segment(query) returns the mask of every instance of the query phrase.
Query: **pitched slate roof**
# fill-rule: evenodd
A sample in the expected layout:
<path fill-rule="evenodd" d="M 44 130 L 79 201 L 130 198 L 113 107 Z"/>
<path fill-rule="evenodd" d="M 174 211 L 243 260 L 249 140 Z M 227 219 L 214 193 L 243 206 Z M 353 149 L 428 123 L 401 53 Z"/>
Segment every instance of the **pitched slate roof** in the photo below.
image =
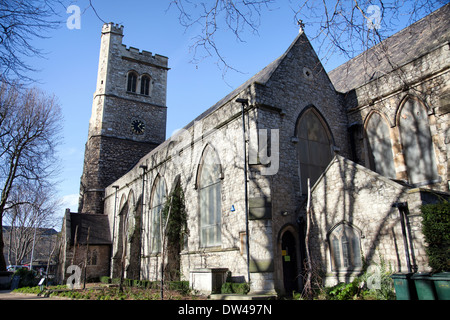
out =
<path fill-rule="evenodd" d="M 194 122 L 200 120 L 204 118 L 234 98 L 240 93 L 255 83 L 265 85 L 280 65 L 281 63 L 298 40 L 303 34 L 303 32 L 300 32 L 295 39 L 284 53 L 264 68 L 228 94 L 211 107 L 202 113 L 192 121 L 183 128 L 186 129 L 193 125 Z"/>
<path fill-rule="evenodd" d="M 333 70 L 329 72 L 329 76 L 336 90 L 340 92 L 347 92 L 363 85 L 368 82 L 401 66 L 437 48 L 442 44 L 450 42 L 450 4 L 447 4 L 434 12 L 397 33 L 352 59 Z"/>
<path fill-rule="evenodd" d="M 57 234 L 59 232 L 52 228 L 37 228 L 37 233 L 41 235 L 45 235 L 49 236 Z M 12 228 L 11 226 L 2 226 L 3 232 L 10 232 Z M 31 229 L 34 233 L 34 228 L 32 227 L 14 227 L 20 230 L 22 229 L 29 230 Z"/>

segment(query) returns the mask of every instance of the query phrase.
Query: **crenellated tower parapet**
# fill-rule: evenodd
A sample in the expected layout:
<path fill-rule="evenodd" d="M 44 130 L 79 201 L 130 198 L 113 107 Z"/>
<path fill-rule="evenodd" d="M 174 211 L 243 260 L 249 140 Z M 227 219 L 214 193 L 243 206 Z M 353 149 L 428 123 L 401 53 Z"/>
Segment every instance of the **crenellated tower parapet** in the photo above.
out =
<path fill-rule="evenodd" d="M 167 107 L 166 106 L 168 58 L 151 52 L 127 46 L 122 43 L 124 35 L 124 26 L 112 23 L 103 24 L 101 35 L 101 42 L 96 90 L 93 99 L 92 110 L 86 147 L 83 174 L 81 179 L 79 212 L 102 213 L 104 188 L 128 171 L 139 159 L 165 140 Z"/>

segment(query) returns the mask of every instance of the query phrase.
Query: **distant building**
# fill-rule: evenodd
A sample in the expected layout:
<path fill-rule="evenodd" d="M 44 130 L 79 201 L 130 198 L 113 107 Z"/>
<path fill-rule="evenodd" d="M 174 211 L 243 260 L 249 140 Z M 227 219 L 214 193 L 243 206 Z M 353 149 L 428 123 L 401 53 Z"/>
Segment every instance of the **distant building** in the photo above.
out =
<path fill-rule="evenodd" d="M 32 250 L 35 228 L 25 227 L 19 227 L 3 226 L 2 235 L 3 233 L 4 249 L 4 255 L 7 265 L 21 265 L 29 267 L 31 260 L 31 254 L 33 253 L 33 269 L 39 271 L 40 269 L 47 270 L 47 264 L 50 264 L 50 272 L 54 272 L 57 261 L 57 256 L 59 252 L 58 232 L 52 228 L 37 228 L 34 246 L 34 251 Z M 18 250 L 25 253 L 22 259 L 20 259 L 21 253 L 18 254 Z"/>
<path fill-rule="evenodd" d="M 73 252 L 82 247 L 97 251 L 97 267 L 87 269 L 91 277 L 106 275 L 118 278 L 123 271 L 126 278 L 157 280 L 161 277 L 161 213 L 171 194 L 185 200 L 186 224 L 177 241 L 172 241 L 164 262 L 166 272 L 195 282 L 196 272 L 228 270 L 235 281 L 250 281 L 251 291 L 287 293 L 303 288 L 307 239 L 315 268 L 322 273 L 326 284 L 349 280 L 360 274 L 363 260 L 372 265 L 381 257 L 397 271 L 428 270 L 424 246 L 419 205 L 449 197 L 450 28 L 450 4 L 445 6 L 327 74 L 303 31 L 299 33 L 285 53 L 184 127 L 177 135 L 165 141 L 168 58 L 122 45 L 123 27 L 111 23 L 103 25 L 98 74 L 81 183 L 79 213 L 66 212 L 63 234 L 66 254 L 64 268 L 71 264 L 81 264 L 84 253 L 72 260 Z M 311 212 L 306 216 L 308 180 L 311 188 Z M 401 230 L 404 221 L 407 232 Z M 310 234 L 306 234 L 308 221 Z"/>

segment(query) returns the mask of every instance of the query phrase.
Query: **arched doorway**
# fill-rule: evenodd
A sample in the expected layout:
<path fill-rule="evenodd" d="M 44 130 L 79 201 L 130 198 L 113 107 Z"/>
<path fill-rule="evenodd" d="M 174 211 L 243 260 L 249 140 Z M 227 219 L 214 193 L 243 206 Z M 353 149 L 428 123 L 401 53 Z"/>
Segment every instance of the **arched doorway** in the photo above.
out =
<path fill-rule="evenodd" d="M 281 240 L 282 259 L 283 279 L 284 286 L 286 295 L 289 295 L 293 292 L 299 290 L 298 282 L 299 273 L 297 263 L 297 249 L 295 237 L 294 238 L 293 234 L 288 230 L 283 233 Z"/>

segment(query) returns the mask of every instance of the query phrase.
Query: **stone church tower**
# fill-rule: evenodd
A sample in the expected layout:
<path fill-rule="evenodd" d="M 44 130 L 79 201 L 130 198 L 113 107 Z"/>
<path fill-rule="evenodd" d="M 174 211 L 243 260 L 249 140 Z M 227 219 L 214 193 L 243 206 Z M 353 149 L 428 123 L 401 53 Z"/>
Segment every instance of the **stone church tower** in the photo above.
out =
<path fill-rule="evenodd" d="M 79 213 L 103 214 L 103 200 L 105 187 L 130 170 L 137 161 L 165 140 L 167 107 L 166 102 L 168 58 L 160 55 L 154 55 L 150 52 L 142 51 L 132 47 L 128 48 L 122 44 L 123 32 L 123 27 L 112 23 L 102 25 L 101 43 L 96 90 L 93 98 L 92 113 L 89 125 L 88 137 L 85 149 L 84 165 L 80 188 Z"/>

